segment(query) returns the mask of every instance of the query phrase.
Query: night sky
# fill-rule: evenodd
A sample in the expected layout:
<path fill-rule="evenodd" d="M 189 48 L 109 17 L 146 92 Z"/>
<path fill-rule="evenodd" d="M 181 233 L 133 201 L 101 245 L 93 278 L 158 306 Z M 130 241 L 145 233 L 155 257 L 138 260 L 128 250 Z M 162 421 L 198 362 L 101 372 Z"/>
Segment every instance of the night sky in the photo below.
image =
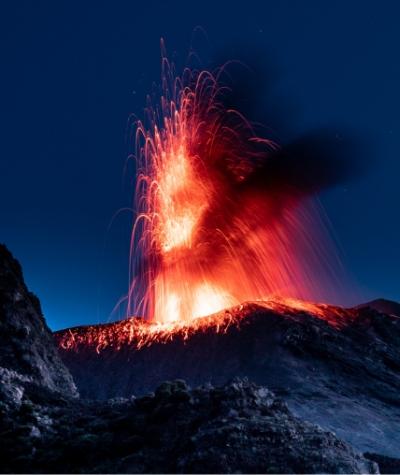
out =
<path fill-rule="evenodd" d="M 127 211 L 132 201 L 132 173 L 129 167 L 124 171 L 130 146 L 126 127 L 130 114 L 142 115 L 146 95 L 160 76 L 160 36 L 165 39 L 168 51 L 179 63 L 184 64 L 195 28 L 200 25 L 207 34 L 195 36 L 206 66 L 220 59 L 239 59 L 263 70 L 259 88 L 252 95 L 269 126 L 289 139 L 316 128 L 327 127 L 340 138 L 343 131 L 354 135 L 360 143 L 357 160 L 365 166 L 355 176 L 321 193 L 320 197 L 328 215 L 346 267 L 354 286 L 341 303 L 348 305 L 378 297 L 400 300 L 399 272 L 400 264 L 399 178 L 400 168 L 399 124 L 400 120 L 399 1 L 324 1 L 319 0 L 239 2 L 97 1 L 22 1 L 2 2 L 0 14 L 1 59 L 0 238 L 22 263 L 28 286 L 40 297 L 47 322 L 54 329 L 118 317 L 118 312 L 111 315 L 114 305 L 127 292 L 129 238 L 132 215 Z"/>

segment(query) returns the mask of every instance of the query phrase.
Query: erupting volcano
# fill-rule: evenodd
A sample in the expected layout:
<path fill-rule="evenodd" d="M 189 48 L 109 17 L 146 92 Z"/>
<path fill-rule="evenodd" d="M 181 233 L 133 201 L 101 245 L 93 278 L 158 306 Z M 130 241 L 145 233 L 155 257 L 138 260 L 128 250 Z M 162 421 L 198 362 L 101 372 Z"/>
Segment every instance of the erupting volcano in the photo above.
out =
<path fill-rule="evenodd" d="M 240 112 L 227 105 L 228 86 L 224 82 L 227 76 L 226 66 L 214 71 L 184 69 L 182 76 L 175 76 L 173 66 L 162 56 L 162 92 L 159 106 L 149 101 L 146 120 L 137 122 L 136 137 L 136 183 L 135 204 L 136 220 L 132 230 L 130 284 L 128 296 L 128 315 L 140 316 L 158 324 L 185 323 L 246 301 L 294 298 L 317 300 L 323 295 L 322 289 L 329 287 L 330 273 L 326 249 L 327 243 L 316 202 L 307 197 L 318 188 L 319 184 L 311 181 L 298 162 L 294 168 L 285 168 L 291 161 L 274 141 L 258 135 L 254 127 Z"/>
<path fill-rule="evenodd" d="M 146 119 L 136 123 L 135 215 L 130 246 L 130 284 L 127 301 L 127 318 L 116 322 L 58 330 L 54 335 L 62 360 L 73 376 L 81 397 L 102 402 L 110 398 L 139 398 L 137 405 L 150 415 L 151 448 L 154 440 L 154 421 L 159 420 L 164 428 L 167 414 L 171 415 L 173 431 L 196 447 L 196 453 L 206 453 L 194 442 L 200 433 L 214 447 L 209 427 L 198 429 L 198 410 L 193 407 L 204 387 L 229 385 L 228 415 L 216 424 L 217 437 L 235 412 L 239 421 L 234 439 L 242 442 L 245 459 L 270 462 L 270 458 L 255 454 L 253 438 L 259 441 L 261 432 L 252 427 L 247 437 L 242 410 L 248 411 L 249 398 L 235 378 L 246 378 L 273 391 L 296 416 L 332 431 L 377 461 L 383 454 L 396 463 L 400 438 L 394 428 L 400 419 L 398 400 L 400 356 L 398 347 L 400 322 L 392 303 L 381 314 L 374 305 L 346 308 L 325 303 L 343 297 L 340 266 L 316 196 L 318 191 L 343 177 L 344 154 L 325 142 L 321 148 L 321 135 L 304 138 L 282 146 L 258 131 L 232 103 L 227 65 L 215 71 L 185 69 L 180 77 L 164 56 L 162 62 L 162 90 L 160 103 L 149 100 Z M 303 445 L 286 422 L 274 423 L 274 429 L 264 447 L 280 447 L 279 460 L 286 460 L 291 445 L 276 443 L 277 426 L 301 446 L 301 461 L 304 457 Z M 177 422 L 189 409 L 195 411 L 194 436 L 182 435 Z M 236 459 L 225 454 L 232 440 L 222 437 L 216 460 Z M 221 390 L 217 389 L 205 406 L 214 413 Z M 209 469 L 213 472 L 252 472 L 235 466 L 234 470 Z M 232 407 L 233 394 L 241 393 L 241 404 Z M 318 441 L 316 459 L 326 460 Z M 171 413 L 169 398 L 177 402 L 179 409 Z M 193 389 L 193 397 L 186 392 L 184 381 Z M 341 158 L 342 163 L 332 156 L 332 147 Z M 289 468 L 289 472 L 302 473 L 308 470 Z M 347 471 L 335 468 L 321 471 Z M 270 469 L 279 473 L 272 462 Z M 253 404 L 260 407 L 257 396 Z"/>
<path fill-rule="evenodd" d="M 0 473 L 231 474 L 400 474 L 400 288 L 398 280 L 400 225 L 397 219 L 398 134 L 399 68 L 393 60 L 399 36 L 397 2 L 332 2 L 324 10 L 322 2 L 222 2 L 200 3 L 79 2 L 76 7 L 46 0 L 37 5 L 32 2 L 6 2 L 2 32 L 3 93 L 0 187 Z M 175 51 L 166 50 L 161 29 Z"/>

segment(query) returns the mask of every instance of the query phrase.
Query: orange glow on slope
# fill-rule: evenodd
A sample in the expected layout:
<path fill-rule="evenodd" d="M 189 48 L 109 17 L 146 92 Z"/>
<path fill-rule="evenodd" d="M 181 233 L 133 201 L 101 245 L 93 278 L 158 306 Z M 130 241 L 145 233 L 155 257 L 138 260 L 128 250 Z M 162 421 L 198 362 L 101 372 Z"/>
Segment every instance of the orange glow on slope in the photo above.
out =
<path fill-rule="evenodd" d="M 250 322 L 251 316 L 256 314 L 260 310 L 268 310 L 283 316 L 303 317 L 302 312 L 323 320 L 337 328 L 343 328 L 352 321 L 356 314 L 354 310 L 323 304 L 315 304 L 294 299 L 283 299 L 275 298 L 262 302 L 250 302 L 206 317 L 194 318 L 188 322 L 182 321 L 177 321 L 170 323 L 149 322 L 138 318 L 133 317 L 114 323 L 80 327 L 56 332 L 55 336 L 58 346 L 65 351 L 78 351 L 82 348 L 92 348 L 99 352 L 107 348 L 118 350 L 126 346 L 138 349 L 157 343 L 166 343 L 175 339 L 186 340 L 195 334 L 210 331 L 218 333 L 226 333 L 231 326 L 239 327 Z"/>
<path fill-rule="evenodd" d="M 137 216 L 132 232 L 131 247 L 130 287 L 128 295 L 128 315 L 137 315 L 161 325 L 186 325 L 192 320 L 247 301 L 264 300 L 272 295 L 284 298 L 319 299 L 320 291 L 327 283 L 325 252 L 314 204 L 302 202 L 296 190 L 269 181 L 268 167 L 278 147 L 270 140 L 257 136 L 249 122 L 238 112 L 224 106 L 224 88 L 219 85 L 224 69 L 217 72 L 185 70 L 181 77 L 175 77 L 171 67 L 164 57 L 162 65 L 163 92 L 159 107 L 148 106 L 146 123 L 138 122 L 136 133 L 136 181 L 135 208 Z"/>

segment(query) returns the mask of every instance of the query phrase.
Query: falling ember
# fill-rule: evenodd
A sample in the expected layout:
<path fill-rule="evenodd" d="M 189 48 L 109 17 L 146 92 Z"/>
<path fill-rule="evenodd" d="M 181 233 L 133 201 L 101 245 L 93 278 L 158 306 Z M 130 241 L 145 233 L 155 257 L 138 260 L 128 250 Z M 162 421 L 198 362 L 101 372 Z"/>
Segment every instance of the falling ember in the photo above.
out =
<path fill-rule="evenodd" d="M 329 273 L 316 206 L 303 189 L 295 186 L 289 170 L 287 178 L 276 165 L 279 158 L 279 147 L 271 140 L 258 136 L 249 122 L 236 110 L 228 108 L 224 103 L 227 88 L 222 83 L 224 67 L 215 73 L 185 69 L 181 77 L 174 77 L 173 68 L 164 57 L 162 63 L 162 83 L 163 91 L 159 105 L 147 107 L 147 121 L 137 123 L 136 140 L 136 183 L 135 208 L 137 215 L 131 237 L 131 282 L 128 298 L 128 315 L 140 315 L 157 324 L 184 324 L 246 301 L 267 300 L 273 296 L 281 298 L 319 299 Z"/>

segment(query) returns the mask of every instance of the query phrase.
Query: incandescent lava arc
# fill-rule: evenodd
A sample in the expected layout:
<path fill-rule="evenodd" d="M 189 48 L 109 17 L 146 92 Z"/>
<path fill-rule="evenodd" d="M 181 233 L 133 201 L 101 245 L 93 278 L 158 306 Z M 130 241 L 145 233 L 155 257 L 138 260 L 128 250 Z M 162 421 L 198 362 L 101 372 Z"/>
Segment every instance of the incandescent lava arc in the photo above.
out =
<path fill-rule="evenodd" d="M 296 298 L 318 301 L 329 284 L 330 274 L 328 243 L 319 215 L 317 203 L 308 196 L 314 189 L 294 185 L 291 169 L 286 174 L 276 165 L 282 155 L 278 145 L 266 137 L 259 136 L 250 122 L 238 111 L 227 107 L 224 102 L 227 87 L 223 80 L 225 73 L 224 66 L 215 72 L 185 69 L 181 76 L 175 76 L 173 66 L 162 57 L 162 94 L 158 105 L 149 104 L 145 120 L 136 123 L 136 175 L 135 206 L 136 218 L 132 231 L 130 261 L 130 286 L 128 294 L 127 316 L 135 315 L 157 323 L 188 322 L 247 301 L 275 298 Z M 297 162 L 296 170 L 302 169 Z"/>

